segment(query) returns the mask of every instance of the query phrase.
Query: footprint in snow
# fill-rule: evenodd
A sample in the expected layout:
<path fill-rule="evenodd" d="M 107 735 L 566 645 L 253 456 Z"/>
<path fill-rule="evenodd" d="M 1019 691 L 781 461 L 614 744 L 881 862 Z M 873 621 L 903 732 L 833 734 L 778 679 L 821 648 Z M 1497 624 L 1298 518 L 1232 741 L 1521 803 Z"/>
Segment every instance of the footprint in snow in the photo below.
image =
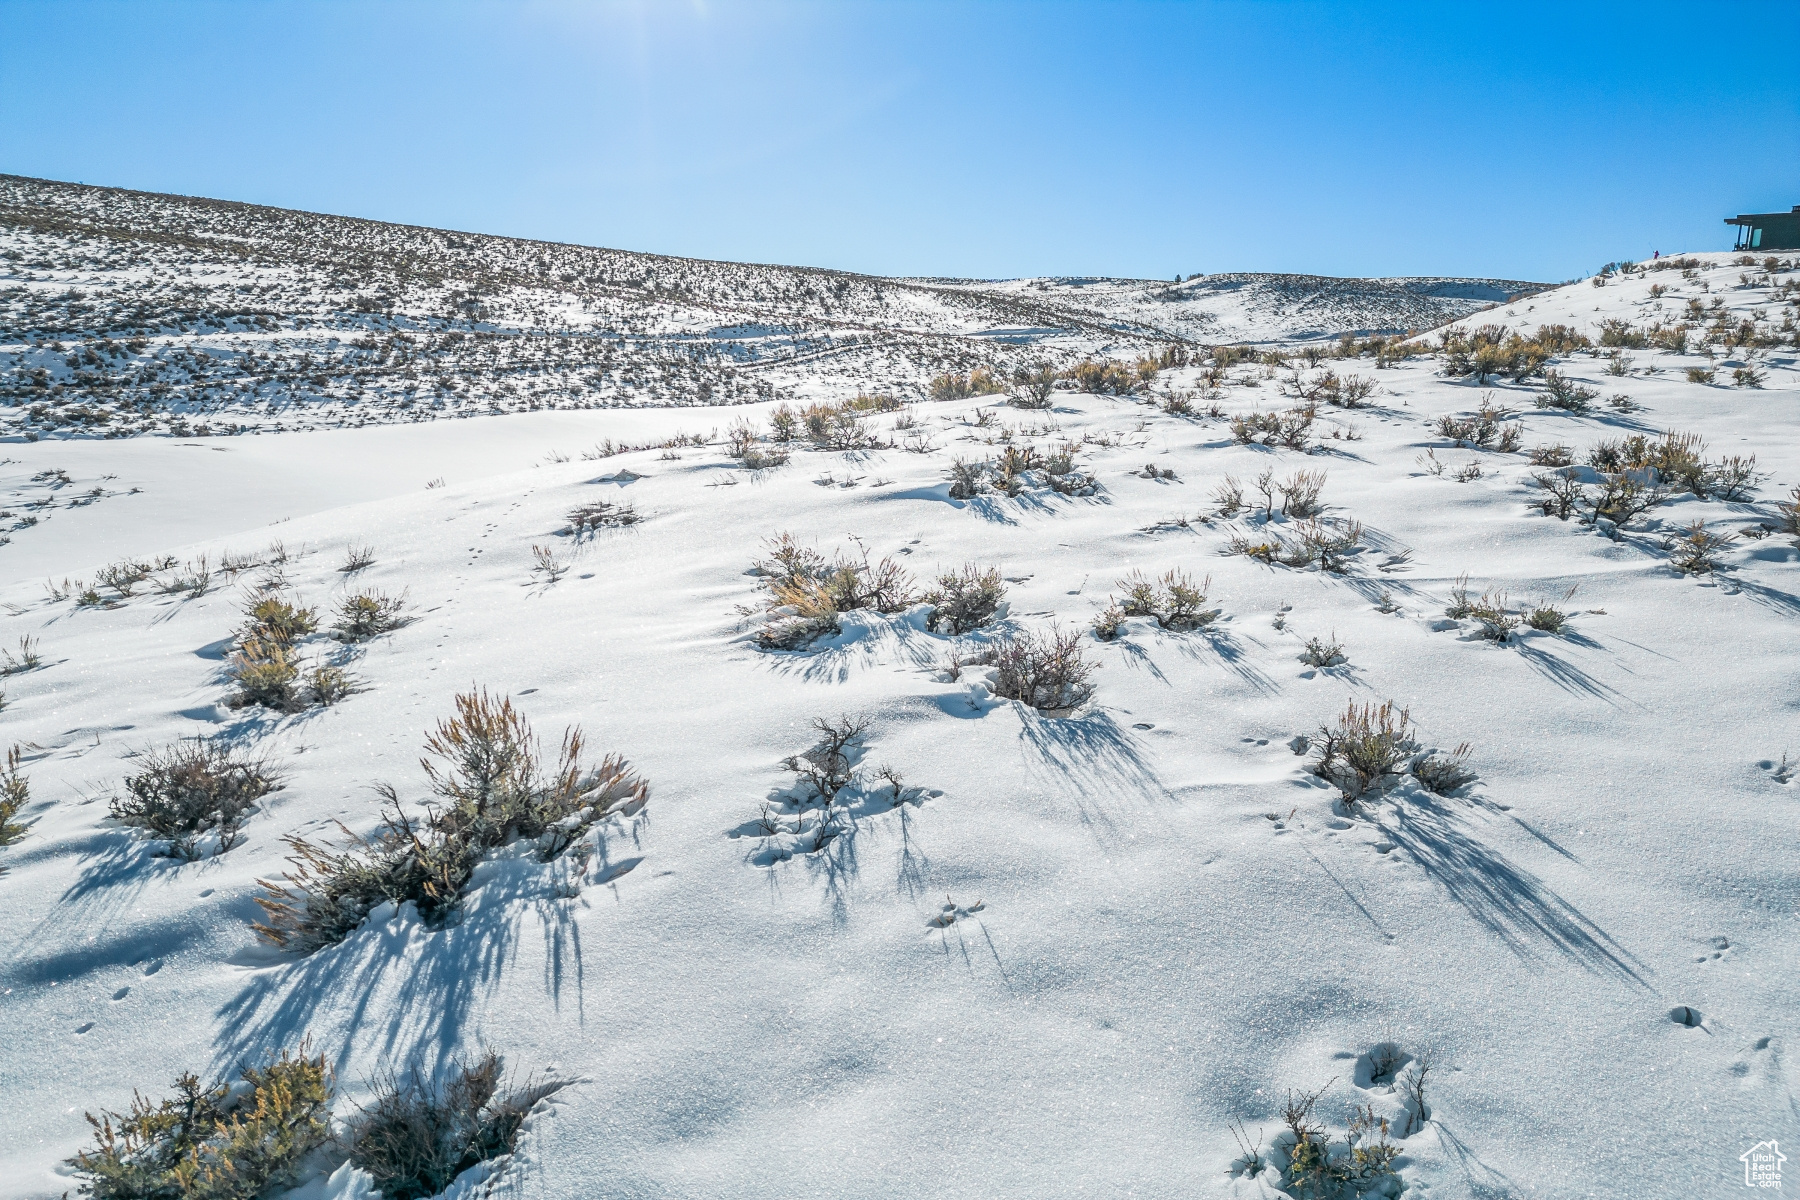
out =
<path fill-rule="evenodd" d="M 1670 1010 L 1668 1016 L 1673 1023 L 1686 1028 L 1704 1028 L 1704 1014 L 1695 1007 L 1684 1005 L 1678 1005 Z"/>

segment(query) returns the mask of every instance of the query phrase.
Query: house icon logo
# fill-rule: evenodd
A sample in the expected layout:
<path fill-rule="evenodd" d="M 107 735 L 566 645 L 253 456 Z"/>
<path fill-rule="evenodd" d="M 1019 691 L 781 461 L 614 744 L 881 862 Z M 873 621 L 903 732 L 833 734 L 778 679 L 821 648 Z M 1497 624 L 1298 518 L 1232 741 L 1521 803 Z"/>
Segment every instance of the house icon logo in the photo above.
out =
<path fill-rule="evenodd" d="M 1787 1157 L 1781 1153 L 1777 1141 L 1770 1140 L 1756 1144 L 1739 1156 L 1744 1165 L 1745 1187 L 1781 1188 L 1781 1165 Z"/>

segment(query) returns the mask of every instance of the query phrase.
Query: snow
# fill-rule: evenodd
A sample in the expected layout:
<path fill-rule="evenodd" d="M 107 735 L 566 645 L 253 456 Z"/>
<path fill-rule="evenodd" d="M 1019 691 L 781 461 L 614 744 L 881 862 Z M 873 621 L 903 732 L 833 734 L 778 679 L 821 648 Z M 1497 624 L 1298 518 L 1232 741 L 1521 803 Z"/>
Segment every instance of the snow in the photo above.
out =
<path fill-rule="evenodd" d="M 601 438 L 636 444 L 715 424 L 694 409 L 572 412 L 214 440 L 39 441 L 4 446 L 6 494 L 39 495 L 38 472 L 68 472 L 48 519 L 10 535 L 0 647 L 37 637 L 44 665 L 4 679 L 0 740 L 25 747 L 32 833 L 1 853 L 0 1035 L 8 1046 L 0 1196 L 60 1196 L 92 1112 L 309 1038 L 337 1064 L 344 1116 L 375 1074 L 494 1047 L 514 1070 L 568 1078 L 499 1175 L 542 1197 L 1273 1196 L 1273 1176 L 1233 1176 L 1235 1121 L 1270 1148 L 1288 1090 L 1326 1087 L 1318 1113 L 1340 1136 L 1355 1104 L 1404 1111 L 1364 1057 L 1382 1043 L 1436 1055 L 1425 1128 L 1401 1140 L 1407 1193 L 1424 1197 L 1734 1195 L 1749 1146 L 1796 1137 L 1797 797 L 1776 766 L 1795 751 L 1796 549 L 1787 535 L 1734 541 L 1715 576 L 1675 574 L 1656 538 L 1698 517 L 1722 531 L 1766 522 L 1800 475 L 1795 352 L 1761 352 L 1761 390 L 1686 382 L 1698 356 L 1634 350 L 1628 379 L 1584 353 L 1554 364 L 1566 375 L 1643 407 L 1582 417 L 1531 408 L 1535 385 L 1444 379 L 1434 359 L 1326 364 L 1377 378 L 1373 408 L 1321 411 L 1318 454 L 1235 444 L 1223 419 L 1169 417 L 1141 399 L 1057 393 L 1051 413 L 1020 412 L 993 397 L 917 408 L 939 450 L 798 451 L 788 466 L 750 474 L 713 445 L 580 459 Z M 305 960 L 273 953 L 250 930 L 258 881 L 283 871 L 283 835 L 373 829 L 381 781 L 418 803 L 422 735 L 473 685 L 509 694 L 547 739 L 574 722 L 650 780 L 649 807 L 601 825 L 583 878 L 506 851 L 484 866 L 459 924 L 434 930 L 403 907 Z M 829 552 L 894 556 L 919 578 L 976 561 L 1009 579 L 1007 630 L 1085 627 L 1131 569 L 1208 576 L 1218 623 L 1188 634 L 1133 620 L 1114 643 L 1087 640 L 1099 690 L 1085 711 L 1052 718 L 987 694 L 978 668 L 947 677 L 955 640 L 929 632 L 921 611 L 850 615 L 844 633 L 801 654 L 763 653 L 748 639 L 762 541 L 784 530 Z M 369 644 L 351 668 L 369 690 L 294 716 L 224 708 L 223 654 L 251 574 L 192 600 L 143 588 L 111 609 L 48 600 L 43 577 L 86 579 L 116 557 L 259 551 L 273 539 L 305 554 L 284 570 L 304 603 L 326 606 L 352 586 L 408 592 L 416 621 Z M 1619 540 L 1533 511 L 1526 456 L 1453 448 L 1430 427 L 1488 393 L 1521 413 L 1526 447 L 1672 429 L 1701 432 L 1712 456 L 1753 453 L 1770 477 L 1747 502 L 1677 498 Z M 135 753 L 198 734 L 267 750 L 288 773 L 229 853 L 181 864 L 104 814 Z M 780 760 L 812 746 L 815 716 L 871 715 L 865 765 L 893 764 L 919 793 L 896 807 L 862 789 L 852 834 L 782 859 L 746 830 L 791 781 Z M 1406 782 L 1348 811 L 1291 747 L 1356 700 L 1407 706 L 1427 747 L 1471 743 L 1476 785 L 1444 798 Z M 1263 470 L 1325 469 L 1327 517 L 1360 519 L 1370 544 L 1340 576 L 1220 553 L 1246 516 L 1198 521 L 1227 473 L 1248 483 Z M 1079 441 L 1099 495 L 947 498 L 950 458 L 992 455 L 1002 426 L 1019 442 Z M 1673 271 L 1558 289 L 1463 323 L 1595 325 L 1703 294 Z M 1466 571 L 1471 590 L 1574 599 L 1571 632 L 1494 645 L 1443 615 L 1451 587 Z M 1781 310 L 1727 255 L 1705 255 L 1700 278 L 1736 312 Z M 554 534 L 577 503 L 630 499 L 644 521 L 578 543 Z M 1266 379 L 1225 389 L 1227 413 L 1290 406 Z M 1316 669 L 1297 660 L 1306 638 L 1336 634 L 1348 662 Z M 573 569 L 549 585 L 531 571 L 533 545 L 552 545 Z M 368 1193 L 346 1167 L 300 1194 L 347 1198 Z M 1461 484 L 1416 465 L 1425 449 L 1483 474 Z M 378 561 L 349 580 L 336 569 L 348 544 L 373 545 Z M 1159 375 L 1155 394 L 1199 386 L 1187 367 Z M 108 473 L 103 499 L 62 507 Z"/>

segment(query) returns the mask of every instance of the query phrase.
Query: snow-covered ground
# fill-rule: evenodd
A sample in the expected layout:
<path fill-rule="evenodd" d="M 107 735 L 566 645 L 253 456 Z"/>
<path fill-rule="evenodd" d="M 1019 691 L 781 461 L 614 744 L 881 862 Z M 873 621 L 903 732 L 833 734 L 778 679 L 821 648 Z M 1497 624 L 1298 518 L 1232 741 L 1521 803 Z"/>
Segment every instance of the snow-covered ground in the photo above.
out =
<path fill-rule="evenodd" d="M 1436 358 L 1321 363 L 1378 382 L 1368 408 L 1319 410 L 1314 453 L 1234 442 L 1226 417 L 1168 415 L 1153 401 L 1202 390 L 1200 367 L 1167 371 L 1136 398 L 1056 392 L 1049 412 L 1015 410 L 998 397 L 917 406 L 924 450 L 797 451 L 788 465 L 751 473 L 712 444 L 582 459 L 602 438 L 642 445 L 768 409 L 592 411 L 224 439 L 6 442 L 1 649 L 37 638 L 43 664 L 1 680 L 0 742 L 23 746 L 31 833 L 0 853 L 0 1036 L 6 1048 L 0 1196 L 49 1198 L 75 1187 L 61 1163 L 90 1138 L 82 1114 L 162 1092 L 180 1069 L 215 1075 L 306 1036 L 338 1066 L 346 1112 L 374 1074 L 492 1046 L 516 1069 L 570 1078 L 504 1173 L 528 1197 L 1275 1196 L 1277 1177 L 1236 1172 L 1235 1122 L 1268 1152 L 1289 1090 L 1326 1089 L 1316 1111 L 1338 1136 L 1358 1104 L 1399 1119 L 1402 1098 L 1368 1071 L 1376 1046 L 1433 1056 L 1428 1123 L 1400 1141 L 1407 1195 L 1442 1197 L 1726 1197 L 1742 1186 L 1741 1153 L 1770 1138 L 1799 1146 L 1800 797 L 1781 764 L 1795 754 L 1800 558 L 1776 505 L 1800 479 L 1800 371 L 1786 335 L 1752 357 L 1626 349 L 1616 376 L 1597 353 L 1556 360 L 1562 375 L 1630 403 L 1580 416 L 1531 406 L 1543 384 L 1445 379 Z M 259 880 L 284 872 L 284 835 L 373 829 L 381 781 L 418 803 L 422 736 L 476 685 L 509 695 L 547 738 L 576 722 L 650 781 L 649 807 L 601 826 L 582 876 L 516 859 L 486 868 L 457 925 L 437 930 L 401 914 L 304 959 L 273 953 L 251 931 Z M 349 665 L 367 690 L 293 716 L 227 706 L 226 649 L 256 569 L 192 599 L 144 587 L 96 608 L 48 598 L 43 579 L 90 581 L 115 559 L 268 554 L 279 539 L 289 591 L 323 610 L 353 587 L 407 593 L 416 621 L 367 644 Z M 845 615 L 842 633 L 799 653 L 765 653 L 751 639 L 764 540 L 784 531 L 829 552 L 893 556 L 924 584 L 941 569 L 993 563 L 1008 581 L 1005 619 L 961 640 L 929 632 L 924 611 Z M 1668 430 L 1701 434 L 1708 458 L 1754 454 L 1765 479 L 1742 501 L 1677 496 L 1614 537 L 1537 511 L 1527 450 Z M 229 852 L 183 864 L 105 814 L 136 754 L 196 735 L 265 750 L 287 773 Z M 1113 642 L 1084 637 L 1098 690 L 1084 709 L 1054 717 L 990 695 L 981 666 L 950 679 L 946 659 L 1014 631 L 1086 629 L 1132 569 L 1207 577 L 1216 623 L 1188 633 L 1132 618 Z M 1465 325 L 1674 321 L 1691 298 L 1778 326 L 1798 274 L 1747 269 L 1716 253 L 1688 278 L 1673 270 L 1570 285 Z M 1477 783 L 1444 797 L 1405 781 L 1347 808 L 1294 747 L 1357 700 L 1406 706 L 1424 747 L 1470 746 Z M 870 781 L 847 832 L 816 853 L 755 826 L 820 717 L 870 716 L 865 765 L 894 765 L 914 790 L 896 807 Z M 1323 470 L 1326 520 L 1362 522 L 1364 546 L 1335 574 L 1223 552 L 1267 532 L 1258 513 L 1220 514 L 1217 487 Z M 1099 493 L 947 496 L 950 461 L 990 457 L 1012 445 L 1073 442 Z M 1569 628 L 1495 643 L 1444 612 L 1463 574 L 1470 592 L 1567 603 Z M 1520 453 L 1454 447 L 1436 421 L 1474 412 L 1485 395 L 1518 414 Z M 1225 415 L 1290 408 L 1279 372 L 1237 365 L 1217 402 Z M 1713 574 L 1676 573 L 1663 539 L 1696 519 L 1733 540 Z M 574 507 L 629 499 L 643 521 L 580 541 L 557 533 Z M 1340 641 L 1347 661 L 1320 668 L 1299 661 L 1309 638 Z M 372 546 L 375 564 L 348 577 L 338 569 L 351 544 Z M 532 570 L 543 545 L 571 568 L 556 582 Z M 1763 372 L 1760 388 L 1728 386 L 1736 368 Z"/>

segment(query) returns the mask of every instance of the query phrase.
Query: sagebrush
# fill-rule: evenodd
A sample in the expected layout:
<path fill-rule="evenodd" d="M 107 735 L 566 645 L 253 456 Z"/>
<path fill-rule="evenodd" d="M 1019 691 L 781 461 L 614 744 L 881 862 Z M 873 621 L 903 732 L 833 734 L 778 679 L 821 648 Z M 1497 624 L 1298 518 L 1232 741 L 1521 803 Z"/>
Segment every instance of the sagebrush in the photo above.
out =
<path fill-rule="evenodd" d="M 254 927 L 268 942 L 305 954 L 344 939 L 382 902 L 414 903 L 425 920 L 438 922 L 456 908 L 478 862 L 491 851 L 516 840 L 534 842 L 538 861 L 550 862 L 576 843 L 593 824 L 614 813 L 635 813 L 648 801 L 648 786 L 615 754 L 594 765 L 585 764 L 586 740 L 579 726 L 566 728 L 553 766 L 546 767 L 538 738 L 508 697 L 493 697 L 484 689 L 456 696 L 456 713 L 428 735 L 422 763 L 433 799 L 420 816 L 408 815 L 392 787 L 377 787 L 384 801 L 382 824 L 374 834 L 359 838 L 340 825 L 347 841 L 334 849 L 293 835 L 285 839 L 292 852 L 285 882 L 259 881 L 266 894 L 257 900 L 267 919 Z"/>
<path fill-rule="evenodd" d="M 284 1051 L 264 1065 L 243 1068 L 240 1085 L 203 1084 L 193 1072 L 177 1076 L 172 1097 L 154 1101 L 135 1093 L 128 1113 L 86 1114 L 97 1144 L 67 1160 L 75 1175 L 83 1179 L 82 1192 L 102 1200 L 255 1200 L 296 1184 L 302 1160 L 330 1138 L 330 1108 L 335 1089 L 333 1073 L 322 1055 L 310 1056 L 304 1043 L 297 1053 Z"/>

